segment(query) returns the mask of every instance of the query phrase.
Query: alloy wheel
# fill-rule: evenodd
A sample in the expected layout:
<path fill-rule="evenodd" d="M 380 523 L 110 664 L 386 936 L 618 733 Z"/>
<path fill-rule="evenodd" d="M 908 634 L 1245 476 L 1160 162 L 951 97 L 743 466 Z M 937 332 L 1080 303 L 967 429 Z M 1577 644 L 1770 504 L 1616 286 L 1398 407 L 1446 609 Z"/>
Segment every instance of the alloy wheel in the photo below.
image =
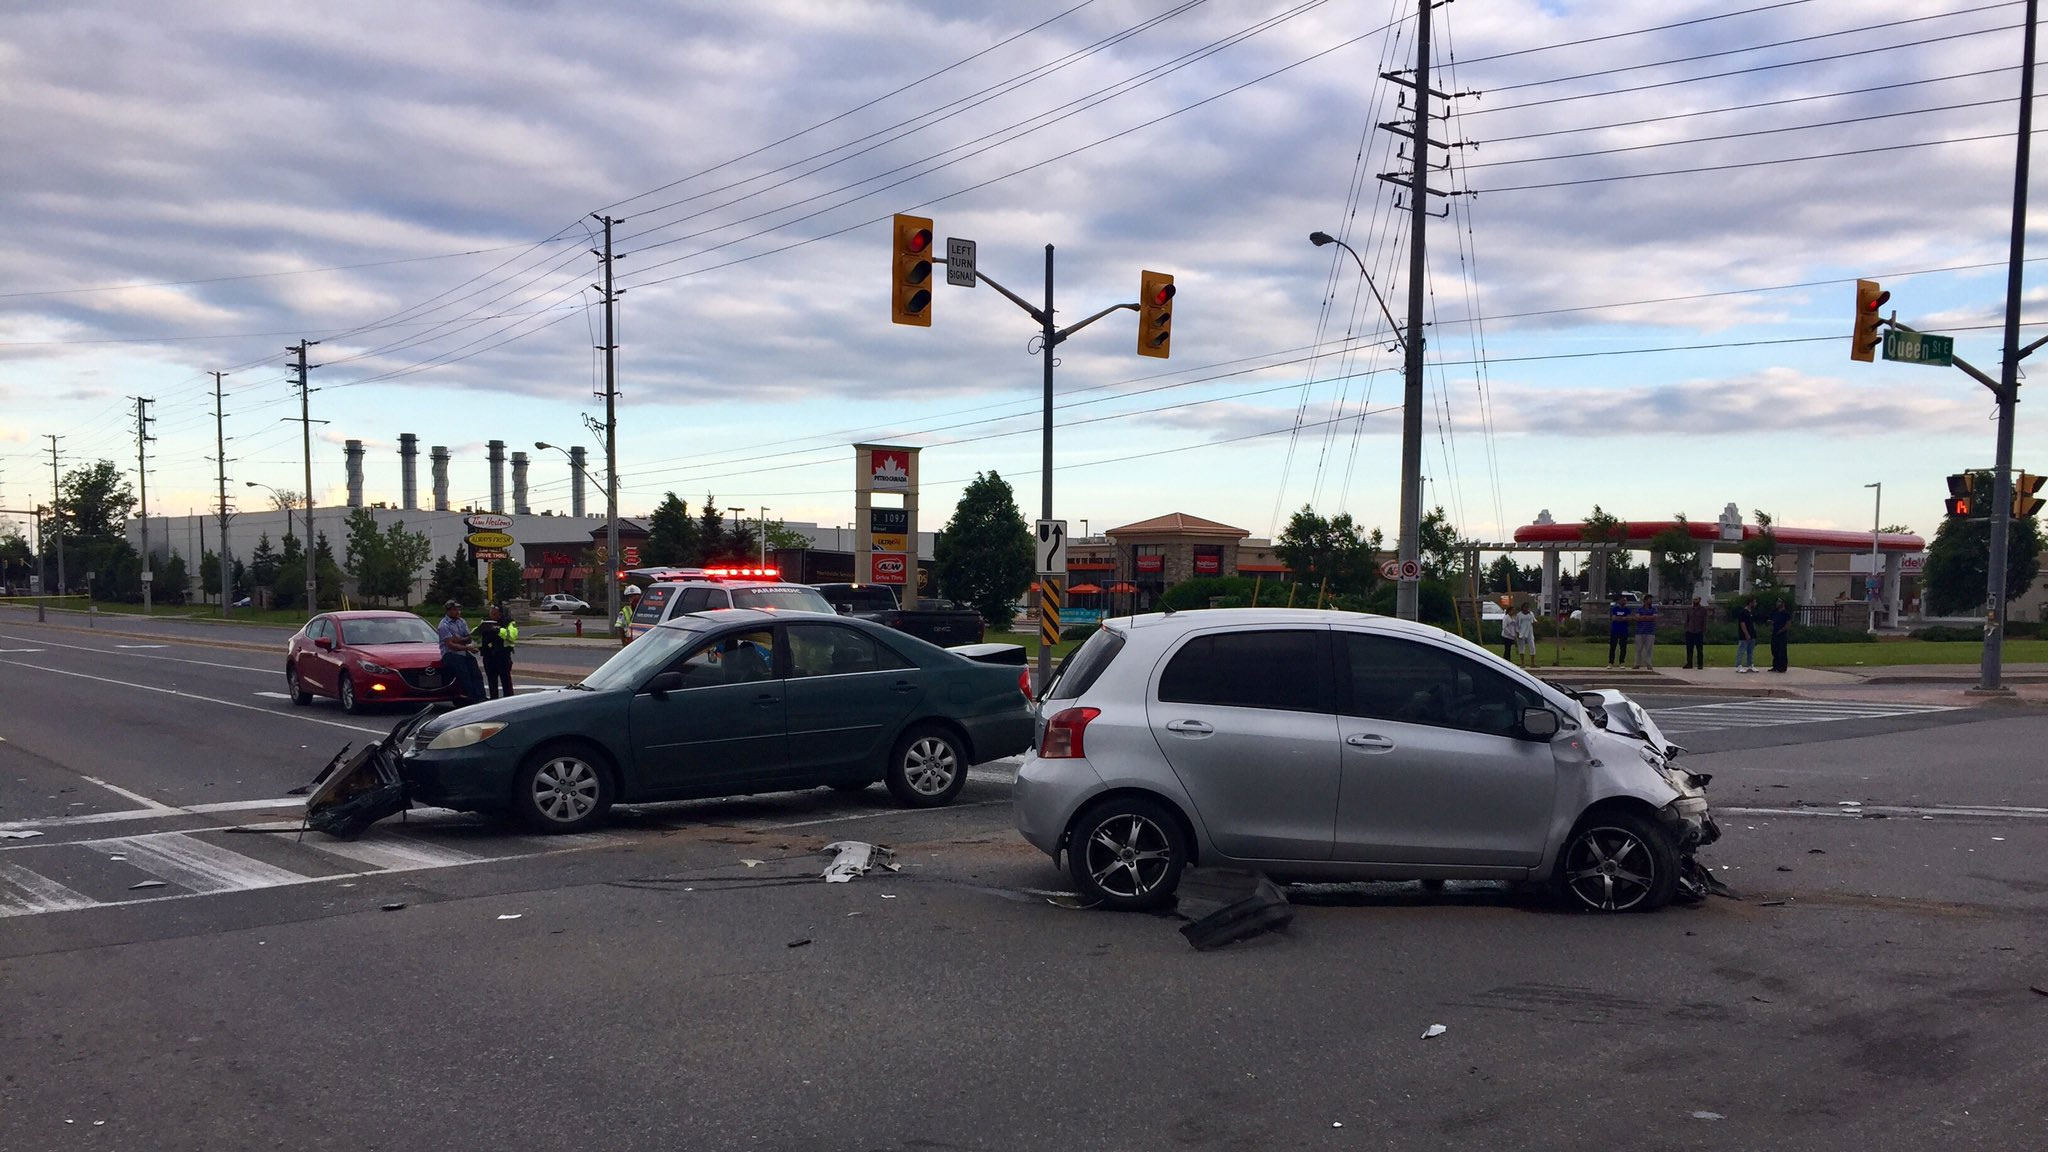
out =
<path fill-rule="evenodd" d="M 357 709 L 357 703 L 355 690 L 351 679 L 344 675 L 339 686 L 339 700 L 341 708 L 346 712 L 354 713 Z"/>
<path fill-rule="evenodd" d="M 1627 911 L 1648 899 L 1656 882 L 1656 862 L 1649 849 L 1634 832 L 1611 825 L 1584 829 L 1573 842 L 1566 861 L 1565 881 L 1576 899 L 1589 908 L 1601 911 Z"/>
<path fill-rule="evenodd" d="M 912 742 L 904 754 L 903 775 L 910 788 L 920 796 L 931 797 L 942 795 L 951 787 L 959 770 L 958 757 L 949 742 L 939 736 L 924 736 Z"/>
<path fill-rule="evenodd" d="M 596 771 L 589 763 L 577 758 L 564 756 L 548 760 L 534 775 L 532 789 L 533 808 L 552 823 L 569 824 L 588 816 L 597 806 L 602 786 Z"/>
<path fill-rule="evenodd" d="M 1108 894 L 1119 898 L 1134 899 L 1147 895 L 1162 883 L 1171 867 L 1172 847 L 1165 831 L 1147 817 L 1133 813 L 1110 816 L 1095 827 L 1085 848 L 1086 867 L 1095 884 Z"/>

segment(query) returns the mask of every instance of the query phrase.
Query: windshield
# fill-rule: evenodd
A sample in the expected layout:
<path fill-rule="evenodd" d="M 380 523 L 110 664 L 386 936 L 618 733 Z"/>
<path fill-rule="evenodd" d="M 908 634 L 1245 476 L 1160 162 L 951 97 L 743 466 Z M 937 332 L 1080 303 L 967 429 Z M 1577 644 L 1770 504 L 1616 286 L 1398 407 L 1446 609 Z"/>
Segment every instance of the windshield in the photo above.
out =
<path fill-rule="evenodd" d="M 594 690 L 632 689 L 656 671 L 664 667 L 679 653 L 700 637 L 702 630 L 711 626 L 710 622 L 684 617 L 675 623 L 651 629 L 628 645 L 581 682 L 583 687 Z"/>
<path fill-rule="evenodd" d="M 836 614 L 833 608 L 816 589 L 801 585 L 777 585 L 731 589 L 733 608 L 769 609 L 785 611 Z"/>
<path fill-rule="evenodd" d="M 417 617 L 393 617 L 349 620 L 340 621 L 343 643 L 359 646 L 395 644 L 438 644 L 438 633 L 423 620 Z"/>

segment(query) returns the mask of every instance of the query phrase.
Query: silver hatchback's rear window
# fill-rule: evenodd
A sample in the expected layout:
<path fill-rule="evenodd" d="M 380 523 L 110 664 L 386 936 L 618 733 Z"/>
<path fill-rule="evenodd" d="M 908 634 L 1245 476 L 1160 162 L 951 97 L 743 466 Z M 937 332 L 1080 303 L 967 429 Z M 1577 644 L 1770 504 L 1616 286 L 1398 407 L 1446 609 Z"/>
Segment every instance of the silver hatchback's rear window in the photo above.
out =
<path fill-rule="evenodd" d="M 1108 667 L 1127 641 L 1123 633 L 1104 628 L 1099 630 L 1063 660 L 1046 694 L 1045 699 L 1074 699 L 1085 693 Z"/>

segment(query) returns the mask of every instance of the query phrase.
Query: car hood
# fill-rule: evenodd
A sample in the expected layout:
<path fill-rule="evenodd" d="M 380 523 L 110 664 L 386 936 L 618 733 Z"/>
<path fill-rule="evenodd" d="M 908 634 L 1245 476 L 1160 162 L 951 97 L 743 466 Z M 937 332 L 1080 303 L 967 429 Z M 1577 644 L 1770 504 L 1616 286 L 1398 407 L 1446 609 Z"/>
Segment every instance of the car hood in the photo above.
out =
<path fill-rule="evenodd" d="M 546 691 L 482 701 L 459 707 L 436 717 L 426 726 L 430 734 L 436 734 L 454 726 L 491 720 L 514 721 L 538 716 L 560 708 L 573 699 L 585 699 L 602 694 L 580 689 L 566 689 L 561 691 Z"/>
<path fill-rule="evenodd" d="M 348 650 L 370 660 L 396 668 L 417 668 L 438 664 L 440 659 L 439 647 L 435 644 L 415 643 L 350 646 Z"/>

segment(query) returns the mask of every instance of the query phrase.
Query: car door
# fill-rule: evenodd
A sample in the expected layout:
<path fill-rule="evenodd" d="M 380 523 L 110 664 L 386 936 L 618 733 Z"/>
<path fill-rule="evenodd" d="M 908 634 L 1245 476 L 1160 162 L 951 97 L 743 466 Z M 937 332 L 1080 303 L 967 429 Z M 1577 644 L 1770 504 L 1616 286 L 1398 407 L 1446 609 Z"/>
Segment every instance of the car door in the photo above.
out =
<path fill-rule="evenodd" d="M 867 772 L 870 779 L 902 724 L 926 694 L 925 671 L 864 632 L 838 623 L 790 623 L 783 627 L 789 672 L 785 687 L 789 761 L 792 779 L 842 778 Z"/>
<path fill-rule="evenodd" d="M 1337 809 L 1335 858 L 1375 862 L 1480 866 L 1529 866 L 1539 862 L 1556 798 L 1558 773 L 1550 742 L 1520 736 L 1521 711 L 1544 703 L 1535 691 L 1462 652 L 1414 639 L 1340 629 L 1336 633 L 1341 694 L 1338 721 L 1342 736 L 1342 784 Z"/>
<path fill-rule="evenodd" d="M 1191 799 L 1218 850 L 1238 859 L 1323 860 L 1330 857 L 1338 793 L 1340 755 L 1332 685 L 1332 660 L 1328 628 L 1248 628 L 1198 634 L 1184 641 L 1163 664 L 1148 699 L 1148 720 L 1156 741 Z"/>
<path fill-rule="evenodd" d="M 635 693 L 628 710 L 629 737 L 640 778 L 654 793 L 710 795 L 743 790 L 775 779 L 786 772 L 784 682 L 776 671 L 774 632 L 770 627 L 724 631 L 696 645 L 663 670 L 681 673 L 683 686 L 659 696 L 643 689 Z"/>
<path fill-rule="evenodd" d="M 338 691 L 339 648 L 340 640 L 335 622 L 331 617 L 321 616 L 310 622 L 307 629 L 308 646 L 301 663 L 300 672 L 302 682 L 319 693 L 331 695 Z M 328 647 L 322 647 L 323 640 Z"/>

